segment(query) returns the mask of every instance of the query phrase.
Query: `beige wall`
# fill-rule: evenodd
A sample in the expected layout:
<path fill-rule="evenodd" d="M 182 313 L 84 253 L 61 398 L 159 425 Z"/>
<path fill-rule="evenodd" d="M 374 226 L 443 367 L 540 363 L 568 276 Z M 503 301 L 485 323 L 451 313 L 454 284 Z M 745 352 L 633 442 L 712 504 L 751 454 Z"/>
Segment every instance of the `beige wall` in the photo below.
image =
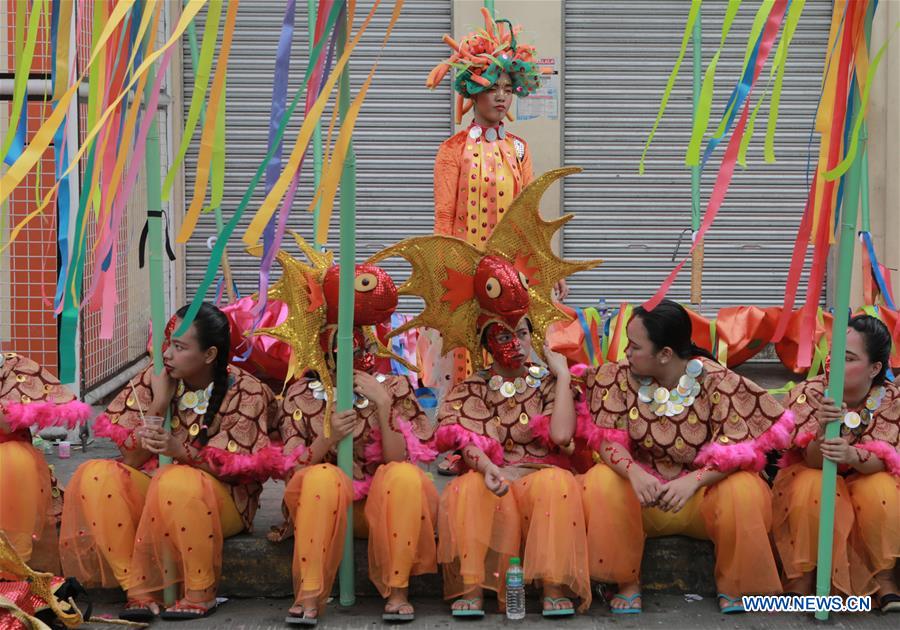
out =
<path fill-rule="evenodd" d="M 891 32 L 895 34 L 891 41 L 877 71 L 871 90 L 868 117 L 868 142 L 869 162 L 871 230 L 876 251 L 881 263 L 892 270 L 894 296 L 900 299 L 900 219 L 900 39 L 897 35 L 895 26 L 900 20 L 900 1 L 880 2 L 872 30 L 871 54 L 873 58 Z M 862 287 L 860 258 L 864 254 L 858 244 L 851 303 L 855 306 L 862 304 Z"/>
<path fill-rule="evenodd" d="M 561 165 L 562 145 L 562 69 L 563 63 L 562 10 L 562 0 L 496 0 L 495 5 L 496 18 L 509 19 L 514 25 L 522 25 L 521 42 L 536 46 L 538 58 L 555 60 L 554 69 L 558 74 L 557 115 L 555 120 L 542 116 L 528 120 L 517 120 L 508 124 L 509 130 L 525 139 L 530 147 L 536 175 Z M 484 4 L 482 0 L 453 0 L 453 38 L 457 38 L 484 26 L 480 11 Z M 548 218 L 560 215 L 561 191 L 557 183 L 543 196 L 542 213 Z M 467 114 L 463 120 L 465 126 L 471 121 L 471 114 Z M 514 113 L 519 107 L 518 103 L 514 105 Z"/>

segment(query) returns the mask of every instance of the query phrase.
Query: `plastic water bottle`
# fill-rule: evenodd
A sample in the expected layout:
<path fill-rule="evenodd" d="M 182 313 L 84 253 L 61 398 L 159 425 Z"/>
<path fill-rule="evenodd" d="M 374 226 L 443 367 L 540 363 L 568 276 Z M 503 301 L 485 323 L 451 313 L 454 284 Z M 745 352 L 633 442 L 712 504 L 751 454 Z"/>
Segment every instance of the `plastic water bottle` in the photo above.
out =
<path fill-rule="evenodd" d="M 512 557 L 506 575 L 506 618 L 512 620 L 519 620 L 524 619 L 526 611 L 525 606 L 524 574 L 519 557 Z"/>

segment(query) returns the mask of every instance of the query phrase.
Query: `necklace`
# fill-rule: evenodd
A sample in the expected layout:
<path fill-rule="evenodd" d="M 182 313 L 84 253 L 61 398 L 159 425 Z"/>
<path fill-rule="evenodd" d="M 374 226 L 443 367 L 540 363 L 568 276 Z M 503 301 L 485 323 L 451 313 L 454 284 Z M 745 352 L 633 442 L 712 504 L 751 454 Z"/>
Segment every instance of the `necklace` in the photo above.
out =
<path fill-rule="evenodd" d="M 860 412 L 852 411 L 848 411 L 845 415 L 843 421 L 844 427 L 850 430 L 854 430 L 863 425 L 869 425 L 875 411 L 879 408 L 886 393 L 885 387 L 881 386 L 866 398 L 865 404 Z"/>
<path fill-rule="evenodd" d="M 309 382 L 309 387 L 313 392 L 313 397 L 317 400 L 327 400 L 327 395 L 324 384 L 318 379 Z M 357 409 L 364 409 L 368 407 L 370 403 L 369 399 L 354 390 L 354 399 L 353 406 Z M 384 383 L 387 377 L 380 373 L 375 375 L 375 379 L 380 383 Z M 336 398 L 336 388 L 333 388 L 333 397 Z"/>
<path fill-rule="evenodd" d="M 495 127 L 483 127 L 478 124 L 473 122 L 469 130 L 468 135 L 473 141 L 479 141 L 482 137 L 489 142 L 493 142 L 506 137 L 506 132 L 503 124 L 501 123 Z"/>
<path fill-rule="evenodd" d="M 176 393 L 179 397 L 178 404 L 178 409 L 182 411 L 191 410 L 198 415 L 204 415 L 208 408 L 209 399 L 213 389 L 213 383 L 210 383 L 206 388 L 193 391 L 186 391 L 186 387 L 183 381 L 180 380 Z"/>
<path fill-rule="evenodd" d="M 498 374 L 491 376 L 488 382 L 488 386 L 491 391 L 498 391 L 506 398 L 511 398 L 518 394 L 524 393 L 528 387 L 535 389 L 540 387 L 543 379 L 549 374 L 549 370 L 542 366 L 536 365 L 528 366 L 528 372 L 526 376 L 522 377 L 517 377 L 511 381 L 507 380 L 502 376 Z"/>
<path fill-rule="evenodd" d="M 678 415 L 693 404 L 701 389 L 698 380 L 703 372 L 703 363 L 697 359 L 691 359 L 686 365 L 684 374 L 679 378 L 678 384 L 673 390 L 660 386 L 653 389 L 651 377 L 645 377 L 640 379 L 641 386 L 638 392 L 639 400 L 648 405 L 657 417 L 665 416 L 670 417 Z"/>

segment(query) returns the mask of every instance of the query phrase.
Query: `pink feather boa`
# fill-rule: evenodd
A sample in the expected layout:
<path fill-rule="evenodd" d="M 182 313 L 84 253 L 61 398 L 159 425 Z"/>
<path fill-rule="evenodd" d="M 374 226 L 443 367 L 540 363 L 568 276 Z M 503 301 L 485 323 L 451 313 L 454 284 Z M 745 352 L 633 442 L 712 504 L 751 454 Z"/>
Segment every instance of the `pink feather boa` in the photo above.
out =
<path fill-rule="evenodd" d="M 428 444 L 421 441 L 414 433 L 411 423 L 397 417 L 396 422 L 397 428 L 404 438 L 407 451 L 407 460 L 413 463 L 434 461 L 438 453 Z M 370 442 L 365 446 L 364 454 L 368 462 L 384 462 L 384 458 L 381 431 L 376 427 L 370 432 Z"/>
<path fill-rule="evenodd" d="M 373 475 L 367 475 L 361 480 L 353 480 L 352 484 L 354 501 L 358 501 L 367 497 L 369 493 L 373 480 Z"/>
<path fill-rule="evenodd" d="M 777 464 L 778 468 L 787 468 L 798 463 L 804 462 L 803 451 L 816 437 L 815 433 L 806 431 L 802 431 L 797 434 L 794 439 L 794 447 L 784 453 L 779 460 Z"/>
<path fill-rule="evenodd" d="M 499 466 L 504 464 L 503 448 L 499 443 L 489 437 L 477 434 L 457 424 L 439 426 L 435 436 L 435 446 L 438 452 L 461 450 L 466 446 L 471 445 L 481 449 L 493 463 Z"/>
<path fill-rule="evenodd" d="M 694 462 L 695 466 L 699 467 L 708 466 L 713 469 L 723 472 L 727 472 L 738 469 L 760 472 L 766 465 L 766 453 L 772 450 L 784 450 L 790 445 L 792 436 L 795 426 L 793 413 L 786 410 L 779 420 L 763 433 L 754 439 L 727 445 L 716 442 L 711 442 L 702 447 Z"/>
<path fill-rule="evenodd" d="M 133 435 L 133 430 L 111 422 L 108 416 L 104 413 L 99 415 L 94 421 L 93 425 L 93 429 L 96 436 L 108 438 L 120 447 Z"/>
<path fill-rule="evenodd" d="M 226 450 L 207 446 L 200 450 L 199 458 L 209 466 L 217 477 L 247 481 L 263 482 L 270 478 L 281 478 L 292 468 L 300 454 L 298 449 L 286 458 L 280 449 L 274 446 L 268 446 L 251 454 L 244 454 L 232 453 Z"/>
<path fill-rule="evenodd" d="M 584 440 L 588 447 L 595 451 L 599 451 L 603 442 L 609 442 L 616 443 L 624 447 L 630 454 L 631 450 L 631 439 L 627 431 L 613 428 L 605 428 L 597 426 L 585 402 L 578 402 L 576 406 L 577 421 L 576 436 Z"/>
<path fill-rule="evenodd" d="M 900 477 L 900 453 L 895 447 L 884 441 L 876 440 L 855 445 L 857 448 L 868 451 L 878 457 L 883 463 L 886 471 L 895 476 Z"/>
<path fill-rule="evenodd" d="M 51 427 L 64 427 L 70 430 L 89 419 L 92 414 L 91 406 L 76 400 L 59 404 L 49 402 L 41 402 L 21 403 L 9 402 L 2 405 L 4 419 L 13 431 L 28 428 L 37 425 L 40 429 Z"/>

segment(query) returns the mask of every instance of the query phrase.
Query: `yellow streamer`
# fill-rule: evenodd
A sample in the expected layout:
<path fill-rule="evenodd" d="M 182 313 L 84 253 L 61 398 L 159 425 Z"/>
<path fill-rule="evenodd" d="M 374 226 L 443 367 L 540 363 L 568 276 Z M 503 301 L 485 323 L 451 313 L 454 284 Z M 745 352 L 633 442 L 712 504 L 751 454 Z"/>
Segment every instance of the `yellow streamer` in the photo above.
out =
<path fill-rule="evenodd" d="M 207 115 L 201 137 L 201 143 L 196 170 L 195 183 L 192 200 L 186 212 L 176 241 L 183 244 L 190 238 L 198 222 L 206 195 L 210 172 L 210 165 L 215 145 L 216 129 L 219 113 L 219 104 L 223 96 L 227 69 L 239 1 L 233 0 L 229 4 L 221 47 L 210 95 Z"/>
<path fill-rule="evenodd" d="M 60 5 L 60 11 L 58 20 L 57 41 L 57 57 L 55 61 L 55 70 L 56 82 L 54 88 L 53 100 L 55 101 L 62 97 L 64 93 L 64 88 L 67 84 L 69 73 L 69 60 L 71 21 L 74 2 L 62 2 Z"/>
<path fill-rule="evenodd" d="M 8 197 L 11 191 L 24 177 L 31 168 L 15 169 L 22 162 L 36 163 L 52 139 L 53 133 L 67 112 L 68 104 L 84 75 L 71 87 L 32 140 L 23 156 L 10 169 L 0 181 L 0 204 Z M 138 80 L 165 51 L 177 42 L 206 0 L 192 0 L 185 7 L 172 35 L 162 47 L 147 57 L 115 100 L 106 110 L 97 124 L 88 134 L 63 177 L 77 167 L 81 158 L 107 119 Z M 40 206 L 18 223 L 11 233 L 9 241 L 0 248 L 0 252 L 4 251 L 28 223 L 43 212 L 58 190 L 60 184 L 58 180 L 53 188 L 46 194 Z M 123 0 L 115 8 L 101 39 L 104 44 L 113 26 L 121 20 L 120 9 L 122 14 L 133 4 L 134 0 Z M 97 55 L 95 50 L 91 60 Z"/>
<path fill-rule="evenodd" d="M 343 54 L 334 67 L 319 96 L 303 122 L 288 162 L 281 174 L 252 221 L 243 238 L 245 244 L 252 246 L 259 242 L 262 232 L 273 214 L 298 168 L 327 101 L 340 76 L 344 71 L 350 56 L 372 19 L 381 0 L 376 0 L 368 15 L 356 35 L 347 45 Z M 396 12 L 388 28 L 388 33 L 392 29 L 396 18 Z M 402 4 L 401 0 L 396 4 Z"/>
<path fill-rule="evenodd" d="M 68 111 L 68 105 L 91 65 L 117 25 L 122 21 L 133 4 L 135 0 L 123 0 L 115 8 L 103 31 L 100 44 L 94 52 L 84 72 L 62 97 L 57 106 L 35 135 L 22 155 L 9 169 L 0 181 L 0 203 L 4 202 L 16 187 L 42 157 L 46 149 L 50 144 L 55 131 Z M 76 158 L 70 167 L 70 171 L 78 163 Z"/>

